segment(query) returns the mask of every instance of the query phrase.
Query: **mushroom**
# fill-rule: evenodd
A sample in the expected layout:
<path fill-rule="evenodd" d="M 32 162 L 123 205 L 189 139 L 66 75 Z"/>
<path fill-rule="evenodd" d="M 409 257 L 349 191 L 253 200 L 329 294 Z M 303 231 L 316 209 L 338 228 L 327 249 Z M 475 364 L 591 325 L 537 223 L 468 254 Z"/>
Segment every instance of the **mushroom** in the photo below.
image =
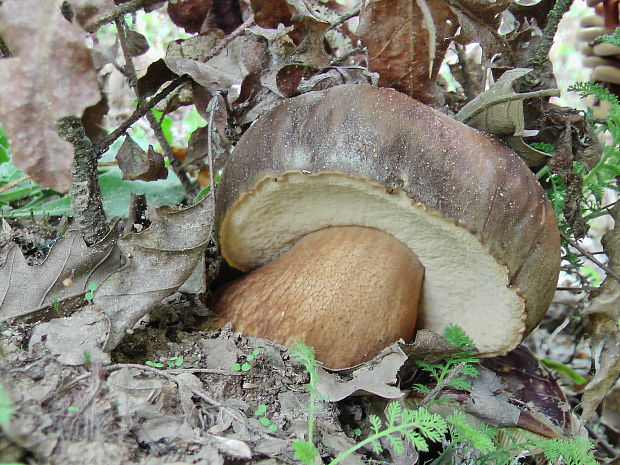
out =
<path fill-rule="evenodd" d="M 540 185 L 522 160 L 501 141 L 467 126 L 393 90 L 362 85 L 346 85 L 289 99 L 259 118 L 242 137 L 226 165 L 216 196 L 216 225 L 221 254 L 231 267 L 249 273 L 224 289 L 214 308 L 222 321 L 232 321 L 236 330 L 290 346 L 296 338 L 315 348 L 317 359 L 330 368 L 350 367 L 370 359 L 388 345 L 400 339 L 411 340 L 417 327 L 440 333 L 450 324 L 459 325 L 473 340 L 483 355 L 505 354 L 514 347 L 540 322 L 552 299 L 559 274 L 560 244 L 554 213 Z"/>

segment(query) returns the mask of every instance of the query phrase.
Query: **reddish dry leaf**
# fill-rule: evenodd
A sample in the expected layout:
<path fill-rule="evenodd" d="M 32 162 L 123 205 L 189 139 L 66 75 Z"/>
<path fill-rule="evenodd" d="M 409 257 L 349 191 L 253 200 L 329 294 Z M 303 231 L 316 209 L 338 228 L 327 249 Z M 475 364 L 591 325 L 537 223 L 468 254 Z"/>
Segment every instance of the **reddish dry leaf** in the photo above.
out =
<path fill-rule="evenodd" d="M 127 136 L 124 142 L 116 155 L 116 159 L 123 175 L 122 178 L 126 180 L 130 180 L 153 181 L 167 178 L 168 172 L 162 155 L 157 152 L 150 145 L 147 152 L 143 150 L 131 137 Z"/>
<path fill-rule="evenodd" d="M 277 28 L 280 23 L 286 26 L 292 25 L 292 15 L 288 3 L 284 0 L 275 1 L 273 0 L 250 0 L 251 7 L 254 14 L 256 24 L 265 28 Z"/>
<path fill-rule="evenodd" d="M 237 28 L 243 21 L 239 1 L 237 0 L 170 0 L 168 7 L 168 13 L 173 22 L 177 25 L 184 28 L 186 32 L 193 33 L 205 31 L 210 28 L 217 28 L 221 29 L 228 34 Z"/>
<path fill-rule="evenodd" d="M 390 1 L 386 0 L 372 1 L 365 1 L 360 14 L 360 23 L 357 32 L 369 52 L 369 69 L 380 74 L 379 86 L 394 88 L 428 104 L 434 100 L 436 78 L 445 53 L 452 37 L 458 29 L 457 17 L 444 0 L 406 0 Z"/>
<path fill-rule="evenodd" d="M 0 60 L 0 119 L 12 145 L 13 162 L 41 185 L 63 192 L 68 190 L 71 181 L 70 168 L 73 158 L 73 147 L 59 137 L 56 130 L 56 121 L 62 117 L 73 115 L 81 116 L 85 108 L 96 104 L 101 98 L 89 51 L 84 43 L 83 31 L 76 25 L 69 23 L 60 12 L 59 0 L 9 0 L 3 2 L 0 8 L 0 34 L 15 57 Z"/>

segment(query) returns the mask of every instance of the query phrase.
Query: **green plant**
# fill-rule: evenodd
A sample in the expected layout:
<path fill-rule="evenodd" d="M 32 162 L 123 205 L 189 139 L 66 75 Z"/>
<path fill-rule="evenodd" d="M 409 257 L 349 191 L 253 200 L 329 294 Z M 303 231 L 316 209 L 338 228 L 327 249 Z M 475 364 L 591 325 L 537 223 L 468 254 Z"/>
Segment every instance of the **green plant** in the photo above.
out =
<path fill-rule="evenodd" d="M 276 424 L 272 423 L 270 419 L 265 415 L 267 408 L 266 404 L 260 404 L 254 414 L 257 417 L 260 424 L 268 429 L 273 432 L 277 431 L 278 427 Z"/>
<path fill-rule="evenodd" d="M 250 354 L 246 356 L 246 362 L 240 363 L 241 362 L 236 362 L 232 364 L 231 369 L 234 371 L 240 371 L 245 372 L 249 371 L 252 367 L 249 362 L 252 362 L 260 353 L 260 349 L 254 349 Z"/>
<path fill-rule="evenodd" d="M 6 423 L 10 421 L 13 415 L 14 410 L 12 401 L 11 400 L 3 385 L 0 383 L 0 425 Z"/>
<path fill-rule="evenodd" d="M 87 291 L 85 294 L 84 298 L 89 302 L 91 302 L 94 298 L 94 291 L 98 288 L 98 284 L 95 282 L 89 282 L 87 286 Z"/>
<path fill-rule="evenodd" d="M 379 440 L 383 438 L 387 439 L 397 453 L 404 451 L 404 441 L 409 441 L 419 450 L 428 450 L 427 440 L 434 441 L 439 441 L 447 431 L 447 425 L 441 416 L 429 412 L 423 408 L 414 410 L 410 409 L 403 409 L 399 402 L 390 402 L 386 410 L 386 418 L 384 423 L 376 414 L 369 417 L 370 426 L 374 434 L 365 439 L 360 441 L 349 449 L 341 453 L 331 461 L 329 465 L 335 465 L 357 450 L 366 445 L 371 445 L 376 453 L 383 451 Z M 296 360 L 303 364 L 310 376 L 308 387 L 310 398 L 308 411 L 309 415 L 307 440 L 298 440 L 293 443 L 296 458 L 306 465 L 312 464 L 318 455 L 318 451 L 313 442 L 313 430 L 314 414 L 317 397 L 318 369 L 314 354 L 314 349 L 305 345 L 299 341 L 295 341 L 295 345 L 291 349 L 291 353 Z"/>
<path fill-rule="evenodd" d="M 446 376 L 454 371 L 459 364 L 465 363 L 460 372 L 463 376 L 457 376 L 447 382 L 446 385 L 461 390 L 466 390 L 471 388 L 469 381 L 467 381 L 466 376 L 470 376 L 474 377 L 478 375 L 478 371 L 475 365 L 480 361 L 473 353 L 475 352 L 475 347 L 473 342 L 459 326 L 451 325 L 444 329 L 444 338 L 451 344 L 461 350 L 448 357 L 443 361 L 439 363 L 430 363 L 419 361 L 416 362 L 422 369 L 427 372 L 437 385 L 443 383 Z M 421 384 L 414 384 L 412 388 L 424 394 L 428 394 L 432 391 L 428 386 Z"/>

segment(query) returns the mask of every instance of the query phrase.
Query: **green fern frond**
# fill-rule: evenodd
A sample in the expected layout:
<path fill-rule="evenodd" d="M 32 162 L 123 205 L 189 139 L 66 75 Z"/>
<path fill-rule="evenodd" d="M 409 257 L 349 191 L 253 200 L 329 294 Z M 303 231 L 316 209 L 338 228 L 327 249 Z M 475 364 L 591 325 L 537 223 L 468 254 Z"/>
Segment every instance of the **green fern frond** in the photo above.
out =
<path fill-rule="evenodd" d="M 452 415 L 445 419 L 453 426 L 453 434 L 457 441 L 464 442 L 470 445 L 483 453 L 488 453 L 496 449 L 493 439 L 495 431 L 489 428 L 474 429 L 467 421 L 463 413 L 459 411 L 455 411 Z"/>
<path fill-rule="evenodd" d="M 620 48 L 620 28 L 616 28 L 616 29 L 612 34 L 602 35 L 596 38 L 595 41 L 598 42 L 608 43 L 615 46 Z"/>
<path fill-rule="evenodd" d="M 454 388 L 455 389 L 465 391 L 470 390 L 472 386 L 471 385 L 465 378 L 460 377 L 456 377 L 448 382 L 447 385 Z"/>
<path fill-rule="evenodd" d="M 568 86 L 568 91 L 573 91 L 579 93 L 582 98 L 592 95 L 602 101 L 605 101 L 617 106 L 619 105 L 619 101 L 617 96 L 601 85 L 591 82 L 578 82 L 569 87 Z"/>
<path fill-rule="evenodd" d="M 466 350 L 476 349 L 473 341 L 463 330 L 463 329 L 456 325 L 450 325 L 444 329 L 444 338 L 451 344 L 457 347 Z"/>

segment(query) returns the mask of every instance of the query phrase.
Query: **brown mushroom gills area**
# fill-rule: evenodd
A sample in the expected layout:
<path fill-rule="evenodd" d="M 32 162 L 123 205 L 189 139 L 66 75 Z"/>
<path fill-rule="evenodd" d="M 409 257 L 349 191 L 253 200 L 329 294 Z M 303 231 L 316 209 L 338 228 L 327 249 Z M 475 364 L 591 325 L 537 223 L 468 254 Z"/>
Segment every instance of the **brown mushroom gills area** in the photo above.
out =
<path fill-rule="evenodd" d="M 248 336 L 264 337 L 276 342 L 290 346 L 296 338 L 315 348 L 316 358 L 329 368 L 341 368 L 353 366 L 368 360 L 390 344 L 400 339 L 411 340 L 415 329 L 418 303 L 425 268 L 413 252 L 404 244 L 389 234 L 374 228 L 355 226 L 340 226 L 322 229 L 306 235 L 292 248 L 281 256 L 243 277 L 224 290 L 216 305 L 216 311 L 224 321 L 232 321 L 235 329 Z"/>

